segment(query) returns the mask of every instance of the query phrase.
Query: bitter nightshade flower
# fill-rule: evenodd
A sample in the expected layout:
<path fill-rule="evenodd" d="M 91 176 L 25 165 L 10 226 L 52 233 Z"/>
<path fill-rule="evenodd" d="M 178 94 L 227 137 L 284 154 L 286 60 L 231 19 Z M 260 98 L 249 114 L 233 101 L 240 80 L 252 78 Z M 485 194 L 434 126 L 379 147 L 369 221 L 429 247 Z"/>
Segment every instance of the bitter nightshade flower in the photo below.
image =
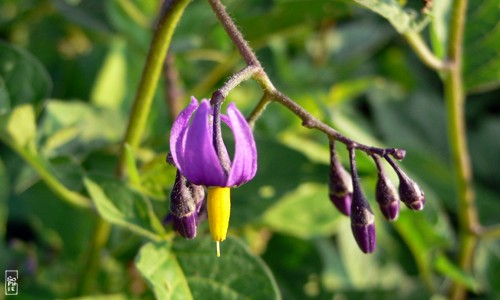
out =
<path fill-rule="evenodd" d="M 257 168 L 257 155 L 256 146 L 251 129 L 243 116 L 232 102 L 227 107 L 227 115 L 221 114 L 215 109 L 220 109 L 220 104 L 211 106 L 208 100 L 202 100 L 200 104 L 193 96 L 191 103 L 179 114 L 173 124 L 170 139 L 170 149 L 173 162 L 180 174 L 186 177 L 189 182 L 196 185 L 202 185 L 208 187 L 207 204 L 208 216 L 211 236 L 217 243 L 217 255 L 220 257 L 219 242 L 225 240 L 230 217 L 230 188 L 239 186 L 249 181 L 255 176 Z M 235 145 L 234 150 L 234 156 L 231 162 L 221 135 L 221 121 L 230 128 L 234 136 Z"/>

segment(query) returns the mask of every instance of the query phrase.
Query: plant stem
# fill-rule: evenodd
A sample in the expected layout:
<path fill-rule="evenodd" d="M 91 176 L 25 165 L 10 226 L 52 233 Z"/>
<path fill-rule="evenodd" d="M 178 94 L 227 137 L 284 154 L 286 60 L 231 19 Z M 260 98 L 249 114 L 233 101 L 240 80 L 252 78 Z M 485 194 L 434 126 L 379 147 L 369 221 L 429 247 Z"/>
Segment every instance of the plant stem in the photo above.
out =
<path fill-rule="evenodd" d="M 124 149 L 124 144 L 129 144 L 132 150 L 136 150 L 140 143 L 144 133 L 147 121 L 163 66 L 174 30 L 185 8 L 190 1 L 188 0 L 165 0 L 161 15 L 157 27 L 156 27 L 143 71 L 141 79 L 133 105 L 119 158 L 117 169 L 117 174 L 123 177 L 125 168 Z"/>
<path fill-rule="evenodd" d="M 79 208 L 91 208 L 91 200 L 84 196 L 74 191 L 70 190 L 65 186 L 61 182 L 48 168 L 43 161 L 12 143 L 5 141 L 8 145 L 20 155 L 38 174 L 48 187 L 59 197 L 63 200 L 72 205 Z"/>
<path fill-rule="evenodd" d="M 453 6 L 452 15 L 450 23 L 450 33 L 448 49 L 448 56 L 450 63 L 450 68 L 445 74 L 444 81 L 448 128 L 449 141 L 454 169 L 455 182 L 458 200 L 459 244 L 458 263 L 465 272 L 471 272 L 472 268 L 474 254 L 478 240 L 476 233 L 480 226 L 478 222 L 474 191 L 472 183 L 472 173 L 470 159 L 467 144 L 464 110 L 465 98 L 465 94 L 463 88 L 462 65 L 463 49 L 463 39 L 467 5 L 467 0 L 455 0 Z M 464 299 L 466 295 L 465 285 L 455 281 L 451 289 L 451 299 Z"/>
<path fill-rule="evenodd" d="M 240 54 L 246 61 L 247 67 L 243 69 L 230 78 L 224 86 L 213 93 L 212 98 L 212 103 L 215 103 L 214 99 L 221 96 L 225 98 L 232 88 L 243 81 L 253 77 L 261 86 L 264 91 L 264 96 L 252 113 L 249 119 L 252 126 L 256 120 L 266 106 L 268 101 L 273 100 L 286 107 L 302 120 L 302 125 L 311 129 L 316 129 L 326 134 L 331 139 L 336 140 L 344 144 L 349 148 L 358 149 L 370 155 L 376 154 L 382 156 L 391 155 L 397 159 L 404 159 L 404 150 L 393 148 L 386 149 L 373 147 L 362 144 L 352 140 L 316 118 L 306 110 L 287 96 L 275 88 L 272 82 L 262 67 L 259 61 L 239 30 L 234 23 L 219 0 L 209 0 L 213 10 L 222 25 L 233 42 L 236 46 Z"/>
<path fill-rule="evenodd" d="M 422 39 L 422 38 L 418 33 L 414 32 L 411 32 L 404 34 L 404 36 L 408 43 L 412 48 L 421 61 L 430 68 L 437 71 L 444 70 L 449 67 L 447 63 L 435 56 L 433 52 L 429 48 Z"/>
<path fill-rule="evenodd" d="M 183 12 L 190 0 L 165 0 L 162 9 L 159 20 L 154 33 L 138 89 L 130 115 L 128 125 L 122 145 L 116 171 L 118 177 L 125 177 L 126 155 L 126 149 L 125 145 L 129 145 L 133 151 L 138 147 L 143 136 L 154 96 L 163 67 L 173 33 L 175 28 L 178 23 Z M 98 218 L 95 223 L 93 238 L 87 261 L 88 268 L 84 268 L 84 272 L 81 279 L 83 283 L 79 294 L 85 294 L 92 290 L 95 281 L 100 259 L 100 254 L 108 239 L 111 229 L 111 225 L 101 218 Z"/>
<path fill-rule="evenodd" d="M 238 29 L 226 11 L 222 3 L 218 0 L 208 0 L 213 10 L 220 22 L 223 27 L 228 34 L 242 56 L 246 62 L 248 66 L 256 66 L 260 67 L 260 63 L 251 49 L 247 41 L 243 37 L 242 33 Z"/>

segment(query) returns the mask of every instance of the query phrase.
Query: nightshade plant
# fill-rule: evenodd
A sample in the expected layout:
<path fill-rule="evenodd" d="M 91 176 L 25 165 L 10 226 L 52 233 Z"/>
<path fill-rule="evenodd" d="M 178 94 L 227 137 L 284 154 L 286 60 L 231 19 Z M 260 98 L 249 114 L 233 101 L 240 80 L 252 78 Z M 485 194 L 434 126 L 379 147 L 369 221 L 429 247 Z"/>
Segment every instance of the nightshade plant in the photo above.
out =
<path fill-rule="evenodd" d="M 37 0 L 25 1 L 5 0 L 0 4 L 0 265 L 19 272 L 19 295 L 24 298 L 49 299 L 310 299 L 435 299 L 495 299 L 500 297 L 499 171 L 498 113 L 500 54 L 498 0 L 467 1 L 341 0 L 174 0 L 152 1 L 130 0 Z"/>

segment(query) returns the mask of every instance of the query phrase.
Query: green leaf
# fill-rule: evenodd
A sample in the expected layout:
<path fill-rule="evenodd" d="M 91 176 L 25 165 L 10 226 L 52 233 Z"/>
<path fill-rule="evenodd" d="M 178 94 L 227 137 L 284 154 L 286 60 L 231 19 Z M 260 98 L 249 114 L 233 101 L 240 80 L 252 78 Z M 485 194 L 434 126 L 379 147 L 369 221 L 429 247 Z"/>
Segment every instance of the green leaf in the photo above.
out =
<path fill-rule="evenodd" d="M 176 173 L 176 168 L 171 166 L 166 163 L 166 153 L 160 153 L 149 161 L 143 164 L 140 168 L 140 182 L 143 192 L 154 200 L 164 201 L 168 197 L 167 188 L 173 186 Z"/>
<path fill-rule="evenodd" d="M 126 76 L 127 72 L 126 67 L 125 50 L 124 52 L 125 42 L 119 39 L 115 39 L 111 44 L 110 49 L 100 70 L 93 88 L 91 95 L 92 102 L 98 106 L 112 108 L 116 109 L 120 107 L 126 92 Z"/>
<path fill-rule="evenodd" d="M 238 226 L 253 222 L 260 222 L 262 216 L 269 207 L 273 205 L 286 194 L 293 190 L 302 183 L 311 182 L 322 182 L 326 185 L 328 166 L 321 164 L 315 164 L 308 160 L 306 156 L 297 151 L 271 140 L 260 139 L 256 141 L 259 149 L 265 149 L 265 151 L 259 150 L 257 176 L 251 181 L 231 191 L 232 204 L 231 221 L 232 226 Z"/>
<path fill-rule="evenodd" d="M 42 65 L 29 53 L 21 49 L 0 41 L 0 114 L 5 113 L 12 109 L 16 106 L 25 103 L 31 103 L 36 104 L 41 102 L 48 95 L 51 85 L 50 77 Z"/>
<path fill-rule="evenodd" d="M 260 258 L 250 252 L 246 246 L 238 239 L 230 237 L 221 244 L 221 257 L 215 256 L 215 242 L 208 237 L 191 240 L 179 239 L 175 240 L 172 250 L 175 254 L 188 282 L 194 299 L 280 299 L 280 293 L 272 274 L 268 268 Z"/>
<path fill-rule="evenodd" d="M 311 238 L 317 236 L 325 236 L 330 235 L 336 231 L 340 215 L 328 198 L 328 192 L 326 183 L 322 185 L 310 183 L 304 183 L 294 190 L 292 190 L 283 197 L 274 205 L 269 208 L 263 217 L 263 222 L 274 230 L 294 236 L 304 238 Z"/>
<path fill-rule="evenodd" d="M 188 240 L 180 238 L 175 240 L 173 244 L 165 241 L 155 243 L 151 242 L 142 247 L 136 259 L 136 265 L 153 290 L 158 299 L 279 299 L 280 295 L 274 279 L 267 267 L 260 258 L 249 252 L 248 248 L 238 239 L 230 237 L 221 244 L 222 250 L 221 258 L 215 255 L 215 242 L 207 237 Z"/>
<path fill-rule="evenodd" d="M 23 104 L 13 109 L 10 113 L 0 116 L 0 139 L 10 145 L 14 148 L 32 155 L 36 153 L 36 132 L 35 113 L 32 105 L 28 104 Z"/>
<path fill-rule="evenodd" d="M 463 284 L 471 290 L 476 291 L 478 287 L 476 280 L 472 275 L 467 273 L 462 270 L 453 262 L 449 258 L 443 254 L 440 254 L 435 258 L 434 263 L 436 270 L 449 278 L 453 279 L 454 281 L 459 282 Z"/>
<path fill-rule="evenodd" d="M 124 227 L 136 233 L 153 240 L 159 240 L 164 233 L 161 223 L 156 216 L 148 199 L 136 192 L 126 187 L 124 182 L 114 179 L 95 175 L 92 179 L 88 178 L 84 178 L 84 183 L 99 213 L 103 218 L 111 223 Z"/>
<path fill-rule="evenodd" d="M 170 251 L 170 243 L 166 241 L 156 243 L 148 243 L 141 248 L 136 258 L 135 264 L 140 273 L 146 280 L 154 292 L 157 299 L 169 300 L 170 299 L 184 299 L 188 300 L 193 298 L 184 273 L 180 266 L 174 253 Z"/>
<path fill-rule="evenodd" d="M 94 107 L 85 102 L 77 101 L 66 101 L 52 100 L 48 104 L 45 110 L 40 128 L 41 138 L 42 142 L 41 151 L 46 156 L 71 155 L 84 155 L 93 150 L 104 147 L 119 141 L 122 139 L 125 126 L 125 121 L 123 116 L 116 110 Z"/>
<path fill-rule="evenodd" d="M 419 31 L 428 23 L 428 18 L 424 16 L 419 16 L 415 11 L 405 10 L 400 4 L 397 0 L 352 0 L 355 2 L 369 9 L 387 19 L 392 25 L 399 33 L 405 33 L 413 31 Z"/>
<path fill-rule="evenodd" d="M 498 0 L 484 0 L 482 1 L 470 1 L 468 8 L 467 25 L 465 28 L 464 48 L 464 77 L 466 90 L 470 92 L 482 92 L 494 89 L 500 86 L 500 50 L 500 37 L 500 24 Z"/>

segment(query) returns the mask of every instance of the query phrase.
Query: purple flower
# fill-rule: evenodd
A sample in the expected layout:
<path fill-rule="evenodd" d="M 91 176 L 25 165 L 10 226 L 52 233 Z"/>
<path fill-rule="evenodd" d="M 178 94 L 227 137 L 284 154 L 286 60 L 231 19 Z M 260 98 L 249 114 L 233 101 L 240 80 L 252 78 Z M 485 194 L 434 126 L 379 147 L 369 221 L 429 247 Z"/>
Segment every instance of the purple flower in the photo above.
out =
<path fill-rule="evenodd" d="M 234 103 L 230 103 L 227 108 L 227 115 L 221 115 L 221 120 L 232 130 L 235 141 L 235 148 L 234 159 L 229 164 L 229 170 L 225 170 L 216 150 L 213 126 L 213 111 L 208 100 L 202 100 L 199 106 L 197 100 L 193 97 L 191 103 L 179 115 L 173 125 L 170 140 L 170 147 L 173 160 L 180 172 L 193 184 L 214 187 L 232 187 L 241 185 L 249 181 L 255 176 L 257 168 L 257 154 L 256 147 L 252 132 L 247 122 Z M 228 157 L 227 150 L 222 142 L 222 155 Z"/>
<path fill-rule="evenodd" d="M 225 240 L 229 223 L 230 213 L 230 188 L 239 186 L 249 181 L 255 176 L 257 168 L 257 155 L 256 146 L 251 129 L 243 116 L 234 103 L 230 103 L 227 108 L 227 115 L 220 114 L 220 108 L 223 98 L 213 97 L 219 99 L 212 107 L 208 100 L 202 100 L 200 104 L 193 96 L 191 103 L 179 115 L 174 122 L 171 133 L 170 142 L 171 159 L 181 175 L 194 185 L 203 185 L 208 187 L 207 206 L 208 219 L 212 239 L 217 242 L 217 256 L 220 256 L 219 242 Z M 186 218 L 179 220 L 178 224 L 183 224 L 175 229 L 189 237 L 193 237 L 196 233 L 197 214 L 195 213 Z M 221 134 L 221 121 L 229 127 L 234 135 L 235 147 L 233 160 L 230 159 Z"/>

